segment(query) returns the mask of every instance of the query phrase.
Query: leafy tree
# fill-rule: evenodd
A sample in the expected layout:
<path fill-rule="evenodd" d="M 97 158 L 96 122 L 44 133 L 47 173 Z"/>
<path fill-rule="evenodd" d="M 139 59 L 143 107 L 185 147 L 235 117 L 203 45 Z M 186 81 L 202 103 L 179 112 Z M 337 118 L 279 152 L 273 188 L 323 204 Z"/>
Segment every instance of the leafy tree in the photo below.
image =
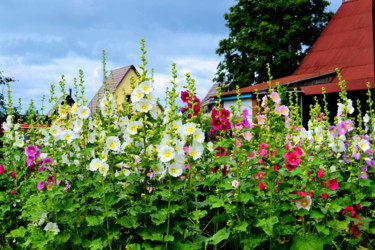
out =
<path fill-rule="evenodd" d="M 234 89 L 236 85 L 242 87 L 269 80 L 266 64 L 270 64 L 272 77 L 277 78 L 289 75 L 293 72 L 332 16 L 333 12 L 327 12 L 326 8 L 330 3 L 325 0 L 238 0 L 238 3 L 230 8 L 230 12 L 225 15 L 226 25 L 230 30 L 229 37 L 220 41 L 219 48 L 215 51 L 218 55 L 223 56 L 223 60 L 219 63 L 214 81 L 221 82 L 230 83 L 230 89 Z"/>

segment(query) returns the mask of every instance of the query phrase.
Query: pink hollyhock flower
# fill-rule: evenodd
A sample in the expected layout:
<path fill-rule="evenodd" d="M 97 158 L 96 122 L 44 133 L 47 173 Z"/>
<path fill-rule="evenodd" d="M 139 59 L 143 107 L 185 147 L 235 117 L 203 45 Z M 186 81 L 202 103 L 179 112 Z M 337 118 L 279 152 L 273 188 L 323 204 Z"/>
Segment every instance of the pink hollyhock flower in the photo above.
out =
<path fill-rule="evenodd" d="M 298 156 L 299 156 L 303 155 L 303 151 L 300 147 L 296 147 L 295 146 L 294 151 L 297 155 Z"/>
<path fill-rule="evenodd" d="M 241 147 L 242 146 L 241 141 L 239 138 L 236 138 L 236 145 L 235 143 L 236 147 Z"/>
<path fill-rule="evenodd" d="M 33 156 L 27 156 L 27 160 L 26 164 L 29 168 L 30 167 L 34 165 L 34 161 L 35 157 Z"/>
<path fill-rule="evenodd" d="M 258 124 L 263 125 L 265 123 L 266 119 L 267 118 L 263 115 L 259 115 L 257 116 Z"/>
<path fill-rule="evenodd" d="M 286 162 L 290 165 L 294 167 L 296 167 L 300 164 L 301 160 L 302 159 L 298 158 L 298 154 L 295 153 L 295 152 L 291 152 L 286 154 Z"/>
<path fill-rule="evenodd" d="M 37 188 L 39 191 L 43 190 L 45 186 L 43 181 L 42 181 L 37 184 Z"/>
<path fill-rule="evenodd" d="M 237 180 L 233 180 L 231 184 L 233 186 L 231 187 L 238 188 L 240 184 L 239 183 Z"/>
<path fill-rule="evenodd" d="M 5 170 L 3 165 L 0 165 L 0 174 L 2 174 L 6 171 Z"/>
<path fill-rule="evenodd" d="M 355 211 L 353 206 L 348 206 L 343 209 L 342 214 L 346 214 L 344 213 L 349 212 L 352 218 L 353 217 L 355 216 Z"/>
<path fill-rule="evenodd" d="M 250 141 L 252 139 L 252 135 L 250 131 L 246 131 L 242 133 L 241 134 L 246 141 Z"/>
<path fill-rule="evenodd" d="M 318 175 L 317 173 L 318 178 L 320 178 L 324 177 L 324 171 L 320 169 L 318 169 Z"/>
<path fill-rule="evenodd" d="M 259 147 L 259 150 L 261 150 L 265 148 L 268 148 L 269 146 L 269 145 L 263 142 L 262 142 Z"/>
<path fill-rule="evenodd" d="M 248 152 L 247 155 L 249 159 L 254 159 L 257 155 L 255 151 L 251 151 L 253 152 Z"/>
<path fill-rule="evenodd" d="M 296 205 L 298 210 L 302 208 L 307 210 L 309 211 L 311 207 L 312 201 L 311 197 L 307 195 L 303 198 L 296 201 Z"/>
<path fill-rule="evenodd" d="M 65 180 L 65 182 L 66 186 L 64 187 L 63 192 L 65 192 L 72 186 L 70 185 L 68 180 Z M 151 191 L 148 192 L 151 192 L 152 191 L 152 187 L 151 186 Z"/>
<path fill-rule="evenodd" d="M 186 112 L 187 108 L 185 107 L 181 107 L 180 110 L 181 114 L 182 113 Z"/>
<path fill-rule="evenodd" d="M 14 195 L 15 194 L 15 190 L 11 190 L 10 193 L 10 195 Z"/>
<path fill-rule="evenodd" d="M 262 99 L 261 107 L 265 107 L 267 105 L 268 99 L 267 95 L 264 95 Z"/>
<path fill-rule="evenodd" d="M 14 170 L 12 170 L 11 175 L 11 176 L 14 180 L 16 177 L 16 171 Z"/>
<path fill-rule="evenodd" d="M 27 147 L 26 146 L 25 152 L 28 157 L 36 157 L 37 154 L 39 150 L 38 147 L 31 145 Z"/>
<path fill-rule="evenodd" d="M 264 182 L 259 182 L 258 184 L 259 188 L 261 191 L 265 189 L 265 185 Z"/>
<path fill-rule="evenodd" d="M 327 193 L 324 193 L 320 195 L 321 197 L 321 198 L 325 199 L 329 196 L 328 195 Z"/>
<path fill-rule="evenodd" d="M 220 129 L 222 125 L 222 123 L 220 119 L 218 118 L 212 118 L 211 123 L 212 127 L 216 130 Z"/>
<path fill-rule="evenodd" d="M 334 190 L 338 189 L 339 185 L 338 187 L 338 180 L 336 179 L 332 179 L 334 180 L 328 180 L 328 185 L 329 189 Z"/>
<path fill-rule="evenodd" d="M 270 97 L 274 102 L 278 104 L 280 101 L 280 97 L 278 93 L 276 92 L 272 92 L 270 95 Z"/>

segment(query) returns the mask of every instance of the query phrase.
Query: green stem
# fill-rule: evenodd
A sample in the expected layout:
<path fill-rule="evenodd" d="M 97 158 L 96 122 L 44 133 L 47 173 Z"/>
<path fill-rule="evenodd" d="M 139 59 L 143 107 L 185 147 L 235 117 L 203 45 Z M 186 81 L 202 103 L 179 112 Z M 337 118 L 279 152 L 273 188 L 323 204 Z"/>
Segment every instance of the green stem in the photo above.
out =
<path fill-rule="evenodd" d="M 105 192 L 105 188 L 104 177 L 102 181 L 103 196 L 103 200 L 105 211 L 105 215 L 107 231 L 107 239 L 109 247 L 110 250 L 112 250 L 111 241 L 109 235 L 109 227 L 108 214 L 108 210 L 106 202 Z"/>
<path fill-rule="evenodd" d="M 167 221 L 167 230 L 166 235 L 167 233 L 167 241 L 168 239 L 169 238 L 170 222 L 170 212 L 171 196 L 171 178 L 169 178 L 169 193 L 168 204 L 168 208 L 167 212 L 168 210 Z M 168 249 L 168 241 L 167 242 L 166 240 L 165 245 L 165 249 Z"/>

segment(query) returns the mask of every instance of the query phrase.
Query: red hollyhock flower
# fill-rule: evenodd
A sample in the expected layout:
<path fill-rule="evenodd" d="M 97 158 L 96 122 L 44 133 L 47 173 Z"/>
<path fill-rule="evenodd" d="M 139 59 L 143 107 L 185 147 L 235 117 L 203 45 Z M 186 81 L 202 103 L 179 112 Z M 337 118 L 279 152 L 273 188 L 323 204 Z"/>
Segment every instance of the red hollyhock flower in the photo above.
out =
<path fill-rule="evenodd" d="M 334 180 L 328 180 L 328 185 L 329 189 L 334 190 L 338 189 L 339 185 L 338 187 L 338 183 L 337 179 L 332 179 Z"/>
<path fill-rule="evenodd" d="M 2 174 L 6 171 L 5 170 L 3 165 L 0 165 L 0 174 Z"/>

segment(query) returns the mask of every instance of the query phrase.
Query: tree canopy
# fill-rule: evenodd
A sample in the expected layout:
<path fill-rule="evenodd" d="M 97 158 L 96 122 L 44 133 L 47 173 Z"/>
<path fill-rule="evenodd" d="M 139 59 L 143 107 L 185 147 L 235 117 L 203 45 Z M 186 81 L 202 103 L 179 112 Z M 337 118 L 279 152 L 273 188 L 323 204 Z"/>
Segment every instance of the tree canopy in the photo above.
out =
<path fill-rule="evenodd" d="M 269 80 L 266 63 L 270 63 L 271 75 L 275 78 L 283 77 L 292 74 L 308 50 L 313 44 L 332 16 L 333 12 L 329 12 L 325 9 L 330 3 L 325 0 L 238 0 L 238 3 L 230 8 L 230 12 L 225 14 L 226 25 L 230 30 L 229 37 L 219 42 L 219 48 L 215 51 L 218 55 L 223 57 L 222 61 L 219 63 L 214 81 L 221 83 L 229 83 L 232 90 L 237 85 L 242 87 L 251 85 Z"/>
<path fill-rule="evenodd" d="M 7 112 L 7 104 L 6 104 L 3 92 L 1 90 L 0 95 L 0 120 L 1 122 L 4 118 L 5 119 Z M 0 86 L 3 85 L 3 86 L 7 84 L 15 81 L 16 80 L 10 77 L 3 76 L 2 72 L 0 70 Z"/>

